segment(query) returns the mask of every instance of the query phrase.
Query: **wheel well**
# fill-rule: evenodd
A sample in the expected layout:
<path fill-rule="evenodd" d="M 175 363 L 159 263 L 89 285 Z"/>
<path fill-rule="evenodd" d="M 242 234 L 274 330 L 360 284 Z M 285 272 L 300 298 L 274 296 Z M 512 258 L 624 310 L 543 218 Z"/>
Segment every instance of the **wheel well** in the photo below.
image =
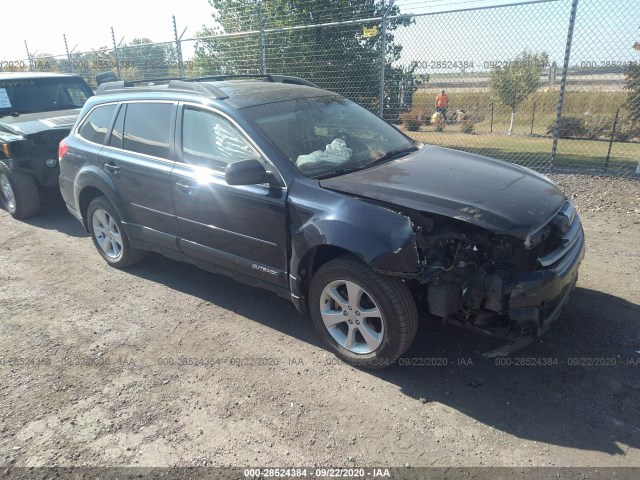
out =
<path fill-rule="evenodd" d="M 82 217 L 85 228 L 88 228 L 87 212 L 89 204 L 95 198 L 104 194 L 100 190 L 94 187 L 87 187 L 81 191 L 79 198 L 79 211 Z"/>
<path fill-rule="evenodd" d="M 299 272 L 298 272 L 301 279 L 301 291 L 305 294 L 307 293 L 310 285 L 310 280 L 318 269 L 330 261 L 341 256 L 353 253 L 340 247 L 329 245 L 321 245 L 308 252 L 300 263 Z"/>

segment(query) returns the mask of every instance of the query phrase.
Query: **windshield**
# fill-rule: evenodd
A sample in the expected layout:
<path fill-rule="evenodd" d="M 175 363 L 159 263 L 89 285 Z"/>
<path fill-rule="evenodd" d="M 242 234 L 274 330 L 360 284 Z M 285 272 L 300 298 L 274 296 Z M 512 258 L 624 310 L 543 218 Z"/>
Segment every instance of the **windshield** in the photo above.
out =
<path fill-rule="evenodd" d="M 286 158 L 294 164 L 303 175 L 318 178 L 337 175 L 366 167 L 401 153 L 417 149 L 410 139 L 393 127 L 358 105 L 340 96 L 327 96 L 281 102 L 247 108 L 245 112 L 258 128 Z"/>
<path fill-rule="evenodd" d="M 11 114 L 15 115 L 20 114 L 69 109 L 81 108 L 87 100 L 93 93 L 89 87 L 80 79 L 71 77 L 59 77 L 57 78 L 41 78 L 6 80 L 0 80 L 0 116 Z"/>

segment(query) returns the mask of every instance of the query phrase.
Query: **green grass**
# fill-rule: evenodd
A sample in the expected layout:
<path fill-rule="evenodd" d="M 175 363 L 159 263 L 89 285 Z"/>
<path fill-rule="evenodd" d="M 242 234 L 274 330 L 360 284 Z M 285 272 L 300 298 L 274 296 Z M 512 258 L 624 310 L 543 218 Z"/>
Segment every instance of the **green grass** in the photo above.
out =
<path fill-rule="evenodd" d="M 422 142 L 466 151 L 509 161 L 513 163 L 540 168 L 548 165 L 551 157 L 552 139 L 547 137 L 535 137 L 515 135 L 509 136 L 498 134 L 462 134 L 457 126 L 450 125 L 444 132 L 425 131 L 415 132 L 405 132 L 411 137 Z M 604 169 L 609 143 L 602 141 L 578 140 L 559 139 L 555 164 L 559 168 L 575 168 Z M 640 160 L 640 144 L 615 142 L 612 148 L 609 164 L 610 170 L 634 171 Z"/>
<path fill-rule="evenodd" d="M 509 108 L 493 100 L 490 91 L 449 89 L 449 113 L 453 114 L 458 108 L 477 119 L 473 135 L 463 134 L 459 125 L 447 125 L 443 132 L 434 132 L 431 126 L 422 126 L 420 132 L 407 132 L 411 137 L 424 142 L 485 155 L 524 165 L 541 168 L 549 164 L 552 150 L 552 138 L 546 134 L 548 129 L 555 119 L 559 91 L 555 89 L 541 90 L 533 94 L 517 108 L 514 135 L 507 136 L 511 113 Z M 593 119 L 599 119 L 604 126 L 602 138 L 606 138 L 612 125 L 616 110 L 620 109 L 619 125 L 626 120 L 628 113 L 623 106 L 628 92 L 576 91 L 567 91 L 563 107 L 563 117 L 585 118 L 585 112 Z M 608 141 L 559 139 L 556 157 L 556 166 L 560 168 L 582 168 L 604 170 L 609 145 Z M 634 172 L 640 160 L 640 143 L 613 142 L 609 163 L 609 169 Z M 420 89 L 414 93 L 412 113 L 430 116 L 434 109 L 435 91 Z M 491 119 L 491 105 L 493 101 L 493 123 Z"/>

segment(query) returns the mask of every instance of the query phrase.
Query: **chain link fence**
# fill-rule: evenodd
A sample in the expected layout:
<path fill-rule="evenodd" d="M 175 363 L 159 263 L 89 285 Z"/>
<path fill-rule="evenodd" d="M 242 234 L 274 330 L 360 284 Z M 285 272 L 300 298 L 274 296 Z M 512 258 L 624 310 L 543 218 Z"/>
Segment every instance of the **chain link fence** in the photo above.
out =
<path fill-rule="evenodd" d="M 214 0 L 214 27 L 204 29 L 193 38 L 181 39 L 173 22 L 173 40 L 156 44 L 145 38 L 119 44 L 112 29 L 112 46 L 84 52 L 68 52 L 62 55 L 31 55 L 24 60 L 0 63 L 3 70 L 72 72 L 95 85 L 95 75 L 110 69 L 122 80 L 209 76 L 213 75 L 278 73 L 303 77 L 353 100 L 401 128 L 416 140 L 494 157 L 546 172 L 571 172 L 631 176 L 640 176 L 640 11 L 633 0 L 537 0 L 512 3 L 485 0 L 424 3 L 406 1 L 398 3 L 368 0 L 360 2 L 306 1 L 291 3 L 272 0 Z"/>

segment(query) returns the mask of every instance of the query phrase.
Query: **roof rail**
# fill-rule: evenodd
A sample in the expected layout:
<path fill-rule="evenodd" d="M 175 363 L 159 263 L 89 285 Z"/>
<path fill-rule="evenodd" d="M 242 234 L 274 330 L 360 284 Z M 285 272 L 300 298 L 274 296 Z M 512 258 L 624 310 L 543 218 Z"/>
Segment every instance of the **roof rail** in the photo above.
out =
<path fill-rule="evenodd" d="M 290 84 L 301 85 L 319 88 L 317 85 L 307 80 L 294 76 L 270 74 L 240 74 L 238 75 L 219 75 L 203 77 L 187 78 L 176 77 L 155 79 L 116 81 L 106 82 L 99 85 L 96 91 L 96 95 L 100 95 L 110 93 L 123 93 L 126 89 L 135 87 L 137 91 L 158 91 L 162 87 L 170 89 L 196 93 L 219 99 L 225 99 L 229 96 L 213 85 L 203 82 L 218 81 L 240 78 L 262 78 L 262 81 Z"/>
<path fill-rule="evenodd" d="M 105 82 L 99 85 L 96 91 L 96 95 L 123 93 L 132 88 L 139 92 L 156 92 L 168 89 L 195 93 L 222 100 L 228 98 L 228 95 L 218 88 L 211 84 L 190 82 L 190 79 L 176 78 L 165 78 L 163 79 Z"/>
<path fill-rule="evenodd" d="M 272 74 L 230 74 L 228 75 L 216 75 L 203 77 L 189 78 L 183 79 L 186 81 L 193 81 L 197 82 L 206 81 L 220 81 L 229 79 L 252 78 L 261 78 L 265 81 L 277 83 L 282 83 L 302 85 L 319 88 L 317 85 L 305 79 L 298 77 L 286 75 Z"/>
<path fill-rule="evenodd" d="M 264 76 L 266 77 L 272 82 L 277 82 L 281 83 L 303 85 L 308 86 L 316 88 L 320 88 L 319 86 L 312 82 L 302 78 L 293 76 L 273 74 L 268 74 Z"/>

